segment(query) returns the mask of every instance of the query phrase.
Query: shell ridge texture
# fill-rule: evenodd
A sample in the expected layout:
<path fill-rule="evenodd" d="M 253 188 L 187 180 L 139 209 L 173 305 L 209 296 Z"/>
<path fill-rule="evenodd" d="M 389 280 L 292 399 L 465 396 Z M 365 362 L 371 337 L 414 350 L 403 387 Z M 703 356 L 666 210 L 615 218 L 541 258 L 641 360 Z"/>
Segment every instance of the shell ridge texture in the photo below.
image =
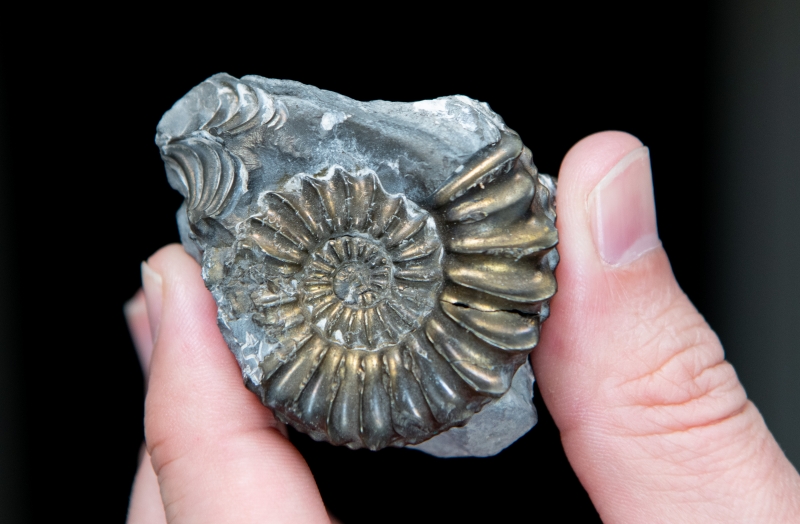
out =
<path fill-rule="evenodd" d="M 413 103 L 358 102 L 299 83 L 219 74 L 193 88 L 159 122 L 157 139 L 171 185 L 185 197 L 184 211 L 189 233 L 181 236 L 189 251 L 202 254 L 203 278 L 218 304 L 220 327 L 241 368 L 246 383 L 281 420 L 317 439 L 356 449 L 420 444 L 450 429 L 467 425 L 471 417 L 507 393 L 516 374 L 536 345 L 556 287 L 555 180 L 538 172 L 523 141 L 485 105 L 460 96 Z"/>

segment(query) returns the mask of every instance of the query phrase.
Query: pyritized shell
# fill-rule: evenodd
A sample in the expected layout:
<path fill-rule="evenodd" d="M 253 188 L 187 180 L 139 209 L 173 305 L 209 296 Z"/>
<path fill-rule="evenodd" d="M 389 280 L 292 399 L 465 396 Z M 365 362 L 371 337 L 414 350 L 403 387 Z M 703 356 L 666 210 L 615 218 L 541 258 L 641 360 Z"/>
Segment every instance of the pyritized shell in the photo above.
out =
<path fill-rule="evenodd" d="M 239 129 L 272 123 L 278 104 L 257 88 L 228 84 L 220 92 L 246 100 L 233 111 L 229 100 L 197 119 L 205 141 L 192 138 L 197 131 L 170 136 L 160 128 L 159 141 L 174 184 L 187 198 L 186 216 L 189 238 L 204 243 L 203 276 L 218 302 L 221 329 L 243 369 L 246 383 L 279 418 L 319 440 L 371 449 L 419 443 L 454 426 L 462 425 L 485 405 L 507 392 L 514 375 L 538 341 L 540 326 L 549 314 L 548 301 L 557 289 L 553 271 L 557 262 L 553 180 L 537 172 L 518 136 L 505 127 L 494 143 L 478 151 L 425 197 L 414 202 L 406 195 L 387 192 L 375 170 L 347 170 L 333 164 L 316 175 L 297 174 L 254 195 L 236 194 L 231 179 L 248 180 L 246 147 L 228 149 Z M 199 159 L 208 152 L 208 140 L 240 169 L 233 179 L 223 162 L 189 162 L 187 148 L 200 147 Z M 225 214 L 230 199 L 247 199 L 246 215 Z"/>

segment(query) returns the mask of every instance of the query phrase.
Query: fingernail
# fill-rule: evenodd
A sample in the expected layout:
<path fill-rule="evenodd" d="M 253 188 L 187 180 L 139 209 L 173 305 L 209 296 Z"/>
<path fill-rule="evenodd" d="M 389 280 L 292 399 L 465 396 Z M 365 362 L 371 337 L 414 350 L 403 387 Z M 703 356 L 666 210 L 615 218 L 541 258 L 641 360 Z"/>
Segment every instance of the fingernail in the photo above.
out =
<path fill-rule="evenodd" d="M 643 146 L 632 151 L 619 161 L 604 177 L 592 191 L 589 196 L 589 212 L 595 244 L 602 259 L 610 265 L 623 266 L 636 260 L 649 251 L 661 245 L 657 230 L 650 161 L 648 148 Z"/>
<path fill-rule="evenodd" d="M 146 262 L 142 262 L 141 267 L 142 284 L 144 291 L 153 343 L 157 341 L 160 324 L 162 307 L 163 287 L 163 280 L 160 274 L 154 271 Z"/>

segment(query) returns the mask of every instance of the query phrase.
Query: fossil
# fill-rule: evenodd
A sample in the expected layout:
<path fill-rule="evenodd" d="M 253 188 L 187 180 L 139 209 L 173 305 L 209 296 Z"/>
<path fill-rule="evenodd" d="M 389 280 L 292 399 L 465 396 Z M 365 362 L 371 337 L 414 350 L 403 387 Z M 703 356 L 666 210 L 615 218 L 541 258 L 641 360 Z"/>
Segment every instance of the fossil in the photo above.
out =
<path fill-rule="evenodd" d="M 294 82 L 219 74 L 196 86 L 163 116 L 156 137 L 171 185 L 186 198 L 177 216 L 184 246 L 202 265 L 204 280 L 217 302 L 219 327 L 242 369 L 244 382 L 279 418 L 316 439 L 354 448 L 416 445 L 452 428 L 467 425 L 472 416 L 505 395 L 536 342 L 557 285 L 553 272 L 558 261 L 554 180 L 538 172 L 520 138 L 487 106 L 460 95 L 415 103 L 361 102 Z"/>

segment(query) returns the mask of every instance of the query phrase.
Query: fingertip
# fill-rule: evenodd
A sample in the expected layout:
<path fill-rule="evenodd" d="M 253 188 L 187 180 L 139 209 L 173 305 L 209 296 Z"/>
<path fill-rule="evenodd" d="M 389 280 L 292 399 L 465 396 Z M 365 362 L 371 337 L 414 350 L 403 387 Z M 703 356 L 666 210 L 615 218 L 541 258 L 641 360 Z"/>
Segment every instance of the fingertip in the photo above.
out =
<path fill-rule="evenodd" d="M 142 315 L 146 315 L 146 308 L 144 302 L 143 290 L 140 288 L 128 301 L 123 304 L 123 312 L 127 320 L 137 318 Z"/>
<path fill-rule="evenodd" d="M 123 311 L 134 346 L 144 373 L 146 378 L 148 373 L 153 349 L 153 342 L 145 299 L 144 291 L 140 288 L 131 299 L 123 305 Z"/>
<path fill-rule="evenodd" d="M 575 144 L 564 157 L 559 172 L 559 185 L 564 181 L 572 181 L 576 179 L 583 179 L 587 185 L 593 187 L 605 173 L 609 171 L 620 159 L 635 149 L 642 147 L 643 143 L 636 137 L 628 133 L 617 131 L 603 131 L 587 136 Z"/>
<path fill-rule="evenodd" d="M 592 235 L 591 220 L 589 214 L 589 196 L 597 185 L 619 162 L 633 151 L 643 148 L 641 141 L 633 135 L 617 131 L 604 131 L 588 136 L 577 143 L 570 149 L 562 162 L 558 179 L 558 213 L 557 224 L 560 239 L 559 250 L 563 260 L 558 269 L 559 281 L 570 278 L 577 273 L 593 272 L 600 269 L 595 262 L 600 261 Z"/>
<path fill-rule="evenodd" d="M 181 244 L 173 243 L 174 244 L 169 244 L 161 248 L 148 258 L 147 263 L 152 267 L 158 269 L 167 267 L 169 265 L 174 262 L 183 260 L 186 262 L 192 261 L 194 266 L 199 267 L 192 257 L 187 254 Z"/>

